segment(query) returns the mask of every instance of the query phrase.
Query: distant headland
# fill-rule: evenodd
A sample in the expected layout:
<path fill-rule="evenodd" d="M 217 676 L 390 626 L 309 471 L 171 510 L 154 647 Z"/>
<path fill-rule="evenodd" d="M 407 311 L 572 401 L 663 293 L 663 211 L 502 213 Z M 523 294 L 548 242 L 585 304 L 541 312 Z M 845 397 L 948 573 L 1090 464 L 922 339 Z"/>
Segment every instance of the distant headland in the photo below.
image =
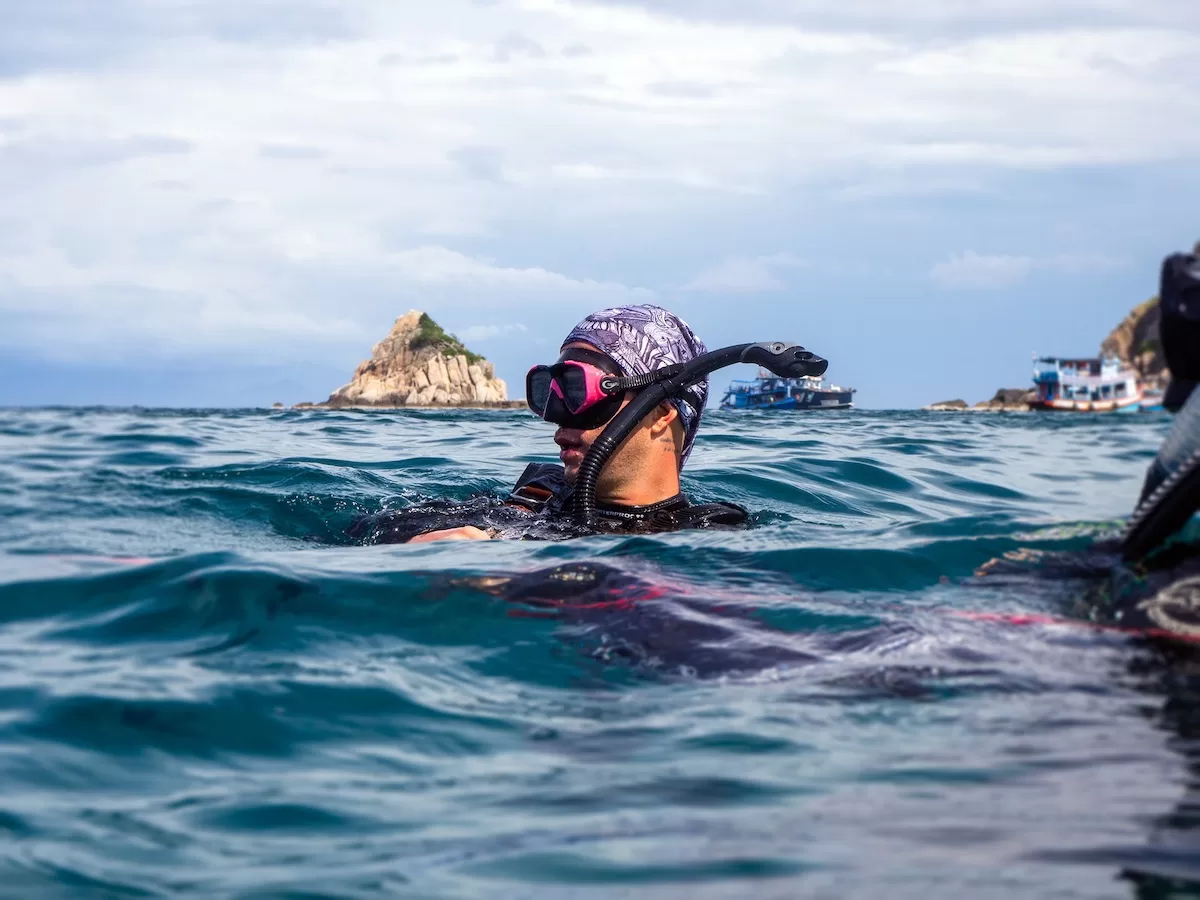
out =
<path fill-rule="evenodd" d="M 1098 356 L 1116 358 L 1137 373 L 1138 380 L 1145 389 L 1162 390 L 1169 379 L 1159 339 L 1159 299 L 1155 297 L 1136 306 L 1101 343 Z M 961 399 L 942 401 L 922 408 L 935 411 L 1030 411 L 1030 404 L 1037 396 L 1036 390 L 1023 388 L 1000 388 L 992 398 L 972 405 Z"/>
<path fill-rule="evenodd" d="M 509 401 L 505 382 L 495 376 L 493 363 L 467 348 L 454 335 L 446 333 L 427 313 L 411 310 L 396 319 L 388 335 L 373 347 L 371 357 L 358 366 L 350 382 L 334 391 L 325 402 L 296 404 L 296 408 L 397 407 L 415 408 L 509 408 L 524 407 L 524 401 Z"/>

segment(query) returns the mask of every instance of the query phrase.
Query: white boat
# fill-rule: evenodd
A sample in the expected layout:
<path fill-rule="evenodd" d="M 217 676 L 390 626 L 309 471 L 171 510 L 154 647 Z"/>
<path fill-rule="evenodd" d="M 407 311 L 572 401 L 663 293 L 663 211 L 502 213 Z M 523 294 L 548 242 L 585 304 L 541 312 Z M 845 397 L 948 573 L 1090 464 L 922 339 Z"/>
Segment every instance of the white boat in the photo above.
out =
<path fill-rule="evenodd" d="M 1136 412 L 1141 406 L 1142 392 L 1137 373 L 1116 358 L 1087 358 L 1065 359 L 1050 357 L 1043 357 L 1035 359 L 1033 379 L 1038 396 L 1029 404 L 1034 410 L 1076 412 Z"/>

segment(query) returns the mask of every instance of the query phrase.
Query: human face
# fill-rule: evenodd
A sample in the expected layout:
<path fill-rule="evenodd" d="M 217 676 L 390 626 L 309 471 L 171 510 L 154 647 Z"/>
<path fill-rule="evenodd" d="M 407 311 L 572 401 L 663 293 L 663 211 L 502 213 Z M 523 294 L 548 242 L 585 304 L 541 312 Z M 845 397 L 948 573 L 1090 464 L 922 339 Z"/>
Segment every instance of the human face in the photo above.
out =
<path fill-rule="evenodd" d="M 607 423 L 596 428 L 585 430 L 560 426 L 554 434 L 554 441 L 560 448 L 559 458 L 563 465 L 567 482 L 573 485 L 582 462 L 595 440 L 603 433 Z M 630 402 L 628 397 L 621 402 L 620 408 L 623 408 Z"/>
<path fill-rule="evenodd" d="M 681 451 L 683 430 L 676 410 L 670 403 L 664 403 L 649 412 L 633 431 L 623 440 L 601 471 L 596 485 L 598 497 L 627 505 L 655 502 L 678 493 L 678 465 Z M 606 424 L 591 428 L 559 426 L 554 435 L 568 483 L 574 485 L 581 465 L 588 451 L 607 426 Z M 562 348 L 596 350 L 592 345 L 582 342 L 574 342 Z M 622 399 L 617 411 L 628 405 L 637 392 L 628 392 Z"/>

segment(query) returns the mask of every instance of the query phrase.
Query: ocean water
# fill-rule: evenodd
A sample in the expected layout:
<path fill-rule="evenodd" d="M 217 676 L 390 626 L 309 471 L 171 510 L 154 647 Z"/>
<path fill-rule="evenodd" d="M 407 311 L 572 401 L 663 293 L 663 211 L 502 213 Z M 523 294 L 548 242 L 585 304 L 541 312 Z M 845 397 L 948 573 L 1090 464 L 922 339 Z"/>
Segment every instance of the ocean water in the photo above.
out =
<path fill-rule="evenodd" d="M 1077 581 L 974 578 L 977 566 L 1015 549 L 1080 550 L 1120 526 L 1169 420 L 1161 416 L 1085 417 L 847 412 L 802 415 L 710 414 L 684 481 L 693 498 L 732 500 L 754 511 L 752 528 L 546 543 L 515 541 L 394 546 L 357 546 L 345 533 L 357 516 L 430 498 L 504 491 L 528 461 L 554 459 L 549 427 L 521 411 L 130 411 L 0 409 L 0 896 L 9 897 L 1117 897 L 1182 897 L 1200 883 L 1200 713 L 1186 655 L 1138 637 L 1088 626 Z M 599 579 L 546 580 L 553 569 Z"/>

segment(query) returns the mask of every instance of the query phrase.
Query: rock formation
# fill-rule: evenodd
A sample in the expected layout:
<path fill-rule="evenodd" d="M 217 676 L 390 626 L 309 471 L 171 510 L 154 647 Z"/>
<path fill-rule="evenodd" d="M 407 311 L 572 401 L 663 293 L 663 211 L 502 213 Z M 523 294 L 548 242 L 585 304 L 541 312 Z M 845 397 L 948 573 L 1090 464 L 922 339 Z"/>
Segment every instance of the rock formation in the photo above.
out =
<path fill-rule="evenodd" d="M 941 402 L 922 407 L 927 411 L 952 412 L 1029 412 L 1030 402 L 1036 398 L 1036 391 L 1019 388 L 1012 389 L 998 389 L 991 400 L 982 401 L 971 406 L 961 399 Z"/>
<path fill-rule="evenodd" d="M 1160 311 L 1158 298 L 1154 297 L 1134 308 L 1102 343 L 1100 349 L 1101 355 L 1116 356 L 1135 369 L 1147 387 L 1163 387 L 1169 379 L 1159 338 Z"/>
<path fill-rule="evenodd" d="M 978 403 L 971 409 L 983 411 L 1015 411 L 1022 412 L 1029 411 L 1031 402 L 1037 398 L 1036 390 L 1021 388 L 1012 389 L 998 389 L 991 400 Z"/>
<path fill-rule="evenodd" d="M 389 334 L 372 348 L 372 357 L 358 366 L 351 381 L 335 391 L 323 405 L 334 408 L 352 406 L 469 406 L 502 407 L 524 405 L 508 401 L 506 383 L 495 377 L 493 364 L 469 350 L 421 311 L 411 310 L 396 320 Z"/>
<path fill-rule="evenodd" d="M 942 401 L 925 406 L 921 409 L 928 411 L 960 411 L 968 409 L 968 405 L 963 399 L 953 399 L 955 400 Z"/>

